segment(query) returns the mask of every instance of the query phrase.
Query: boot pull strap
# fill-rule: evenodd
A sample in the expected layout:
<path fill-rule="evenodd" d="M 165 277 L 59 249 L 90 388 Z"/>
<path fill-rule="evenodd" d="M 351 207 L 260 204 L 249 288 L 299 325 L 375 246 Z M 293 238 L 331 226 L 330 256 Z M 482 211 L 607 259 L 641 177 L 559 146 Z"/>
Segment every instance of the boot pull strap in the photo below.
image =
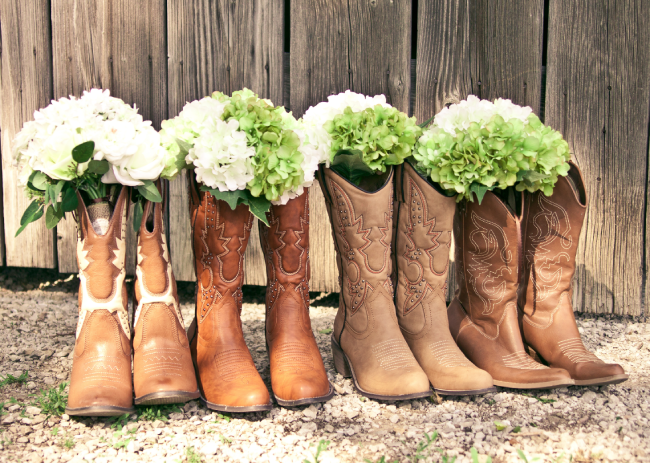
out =
<path fill-rule="evenodd" d="M 331 207 L 333 203 L 328 187 L 327 188 L 324 172 L 325 167 L 321 163 L 317 172 L 318 176 L 318 180 L 320 184 L 323 195 L 327 203 Z"/>

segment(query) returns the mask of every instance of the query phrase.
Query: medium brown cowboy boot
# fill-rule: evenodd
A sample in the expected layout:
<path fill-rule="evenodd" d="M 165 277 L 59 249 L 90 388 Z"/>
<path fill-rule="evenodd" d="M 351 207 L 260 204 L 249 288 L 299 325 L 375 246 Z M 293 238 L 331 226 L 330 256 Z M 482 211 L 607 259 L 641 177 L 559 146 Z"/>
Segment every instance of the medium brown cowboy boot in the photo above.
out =
<path fill-rule="evenodd" d="M 492 192 L 487 192 L 480 205 L 475 197 L 474 202 L 464 201 L 459 204 L 454 225 L 458 289 L 455 297 L 448 309 L 448 314 L 451 333 L 458 345 L 472 363 L 491 374 L 495 385 L 518 389 L 539 389 L 571 385 L 574 383 L 566 370 L 548 367 L 536 362 L 526 353 L 519 329 L 517 315 L 517 295 L 519 268 L 519 238 L 521 213 L 517 214 Z"/>
<path fill-rule="evenodd" d="M 534 349 L 545 364 L 567 370 L 577 385 L 596 385 L 615 384 L 625 381 L 628 377 L 620 365 L 605 363 L 586 349 L 582 342 L 573 313 L 571 284 L 575 269 L 575 260 L 580 234 L 587 205 L 587 197 L 582 177 L 577 166 L 571 162 L 571 168 L 567 177 L 559 177 L 552 195 L 548 197 L 540 192 L 525 195 L 525 212 L 522 231 L 524 258 L 524 270 L 519 301 L 521 330 L 525 343 Z"/>
<path fill-rule="evenodd" d="M 449 331 L 446 299 L 449 256 L 456 203 L 455 197 L 446 196 L 406 162 L 396 170 L 396 195 L 398 200 L 397 225 L 394 256 L 397 264 L 396 307 L 401 330 L 417 361 L 427 374 L 434 389 L 441 395 L 466 395 L 487 393 L 495 390 L 491 376 L 468 361 L 456 344 Z"/>
<path fill-rule="evenodd" d="M 78 234 L 77 255 L 80 282 L 79 297 L 79 319 L 77 327 L 72 373 L 66 414 L 81 416 L 115 416 L 133 412 L 130 332 L 127 308 L 128 300 L 125 284 L 125 245 L 129 187 L 122 187 L 113 211 L 104 233 L 100 234 L 94 229 L 82 198 L 78 193 Z"/>
<path fill-rule="evenodd" d="M 334 391 L 328 379 L 318 347 L 311 328 L 309 313 L 309 289 L 310 271 L 309 248 L 309 211 L 308 190 L 300 196 L 291 200 L 285 205 L 272 205 L 267 215 L 269 227 L 259 221 L 260 239 L 266 262 L 268 283 L 266 294 L 266 340 L 269 353 L 272 389 L 278 404 L 286 407 L 326 401 L 333 397 Z"/>
<path fill-rule="evenodd" d="M 366 180 L 381 184 L 356 186 L 333 171 L 321 166 L 319 174 L 332 227 L 339 271 L 340 295 L 339 309 L 335 319 L 332 337 L 332 347 L 335 366 L 339 373 L 346 377 L 352 376 L 356 389 L 366 397 L 383 400 L 402 400 L 430 396 L 431 392 L 427 376 L 417 363 L 399 328 L 393 298 L 391 275 L 392 260 L 391 255 L 393 191 L 393 171 Z"/>
<path fill-rule="evenodd" d="M 272 406 L 269 393 L 257 370 L 244 340 L 240 316 L 242 304 L 242 286 L 244 275 L 244 255 L 249 239 L 253 218 L 247 206 L 239 205 L 233 211 L 225 201 L 218 200 L 208 192 L 201 192 L 194 180 L 190 178 L 191 212 L 194 254 L 198 288 L 195 318 L 189 330 L 190 346 L 202 399 L 210 409 L 228 412 L 249 412 L 270 410 Z"/>
<path fill-rule="evenodd" d="M 198 389 L 187 337 L 180 312 L 176 283 L 173 273 L 164 229 L 163 216 L 165 202 L 157 203 L 146 201 L 138 238 L 135 292 L 137 307 L 134 312 L 133 362 L 134 374 L 135 403 L 149 405 L 187 402 L 200 396 Z"/>

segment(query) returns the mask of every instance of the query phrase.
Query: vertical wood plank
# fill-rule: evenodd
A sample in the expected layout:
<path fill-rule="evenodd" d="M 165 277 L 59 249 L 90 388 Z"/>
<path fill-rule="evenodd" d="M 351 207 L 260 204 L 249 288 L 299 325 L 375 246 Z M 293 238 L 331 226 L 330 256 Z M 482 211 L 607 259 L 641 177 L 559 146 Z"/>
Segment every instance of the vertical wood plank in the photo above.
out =
<path fill-rule="evenodd" d="M 650 6 L 642 0 L 623 2 L 605 0 L 568 2 L 551 0 L 549 14 L 548 71 L 546 106 L 546 122 L 563 133 L 584 176 L 590 204 L 577 257 L 577 276 L 574 286 L 574 306 L 577 310 L 641 314 L 643 279 L 643 257 L 647 168 L 647 144 L 649 117 L 650 88 L 645 81 L 650 72 L 650 37 L 644 24 L 650 19 Z"/>
<path fill-rule="evenodd" d="M 11 266 L 51 268 L 56 267 L 54 232 L 46 229 L 44 219 L 29 225 L 20 236 L 14 237 L 16 231 L 19 227 L 20 219 L 29 202 L 17 184 L 17 171 L 12 166 L 11 142 L 16 133 L 21 130 L 23 123 L 32 119 L 34 111 L 49 104 L 52 96 L 52 70 L 50 34 L 50 19 L 49 2 L 45 0 L 0 0 L 0 8 L 2 15 L 2 164 L 4 233 L 6 249 L 6 265 Z"/>
<path fill-rule="evenodd" d="M 402 111 L 409 112 L 411 37 L 411 2 L 404 0 L 378 0 L 374 1 L 349 0 L 308 0 L 291 3 L 290 86 L 290 99 L 294 115 L 299 118 L 310 106 L 326 100 L 327 96 L 350 89 L 368 95 L 385 94 L 389 102 Z M 311 290 L 338 291 L 338 277 L 334 248 L 323 196 L 319 186 L 314 186 L 310 191 L 311 221 L 311 247 L 312 271 Z"/>
<path fill-rule="evenodd" d="M 174 117 L 179 113 L 186 102 L 204 97 L 217 90 L 227 93 L 246 87 L 277 104 L 283 103 L 283 2 L 272 0 L 222 0 L 212 3 L 195 0 L 168 0 L 168 60 L 169 82 L 169 116 Z M 170 184 L 170 249 L 176 279 L 188 281 L 195 279 L 192 256 L 191 230 L 188 207 L 187 178 L 185 174 Z M 259 235 L 255 223 L 246 254 L 245 284 L 266 285 L 265 267 L 259 244 Z"/>
<path fill-rule="evenodd" d="M 54 85 L 55 98 L 71 95 L 79 96 L 91 87 L 111 89 L 111 95 L 122 99 L 128 104 L 135 104 L 144 119 L 153 121 L 154 127 L 159 128 L 161 122 L 167 115 L 167 90 L 165 23 L 165 0 L 112 1 L 52 0 L 52 30 Z M 57 228 L 59 250 L 58 259 L 60 272 L 77 272 L 76 255 L 76 226 L 70 218 Z M 135 270 L 135 256 L 136 236 L 130 219 L 127 229 L 127 272 L 132 275 Z"/>
<path fill-rule="evenodd" d="M 543 35 L 543 0 L 446 0 L 440 1 L 420 0 L 418 16 L 416 86 L 414 114 L 420 121 L 427 121 L 446 105 L 456 103 L 472 93 L 483 99 L 508 98 L 517 104 L 531 106 L 537 114 L 540 108 Z M 448 298 L 452 298 L 456 288 L 454 266 L 452 262 L 449 273 Z"/>
<path fill-rule="evenodd" d="M 0 152 L 1 154 L 2 140 L 2 73 L 2 61 L 1 57 L 2 45 L 2 37 L 0 32 Z M 0 265 L 4 265 L 5 260 L 5 256 L 4 225 L 4 220 L 0 220 Z M 3 199 L 2 199 L 4 195 L 1 186 L 0 188 L 0 213 L 4 218 L 3 207 Z M 0 161 L 0 181 L 2 178 L 2 164 Z M 0 26 L 2 23 L 2 13 L 0 7 Z"/>

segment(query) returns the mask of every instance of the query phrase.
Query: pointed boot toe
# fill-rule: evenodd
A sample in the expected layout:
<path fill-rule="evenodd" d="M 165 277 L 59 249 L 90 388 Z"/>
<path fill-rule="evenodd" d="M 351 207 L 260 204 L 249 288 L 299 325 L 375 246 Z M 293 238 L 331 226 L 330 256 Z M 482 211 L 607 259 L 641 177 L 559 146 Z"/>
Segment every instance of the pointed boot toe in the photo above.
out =
<path fill-rule="evenodd" d="M 319 375 L 316 377 L 309 377 L 313 375 L 300 375 L 292 381 L 287 381 L 281 385 L 273 383 L 273 391 L 275 398 L 279 405 L 284 406 L 296 406 L 311 403 L 322 402 L 330 399 L 334 394 L 333 388 L 329 382 L 323 385 Z"/>
<path fill-rule="evenodd" d="M 626 381 L 629 377 L 621 366 L 617 364 L 610 364 L 602 362 L 589 362 L 579 364 L 576 368 L 574 377 L 576 385 L 583 386 L 595 386 L 617 384 Z"/>
<path fill-rule="evenodd" d="M 435 391 L 440 395 L 449 395 L 458 396 L 483 394 L 496 391 L 492 376 L 485 371 L 475 367 L 456 367 L 454 373 L 436 377 L 432 382 Z"/>

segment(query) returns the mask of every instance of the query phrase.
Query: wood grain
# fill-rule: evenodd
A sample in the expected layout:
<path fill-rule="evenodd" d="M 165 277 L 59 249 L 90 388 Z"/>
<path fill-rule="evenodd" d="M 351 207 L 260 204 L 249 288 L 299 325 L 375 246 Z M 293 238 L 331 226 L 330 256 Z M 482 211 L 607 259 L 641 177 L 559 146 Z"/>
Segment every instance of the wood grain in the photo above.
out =
<path fill-rule="evenodd" d="M 626 2 L 585 1 L 567 2 L 551 0 L 549 16 L 548 69 L 546 108 L 546 122 L 563 133 L 584 176 L 590 203 L 577 256 L 577 277 L 574 284 L 574 305 L 577 310 L 641 314 L 644 263 L 643 256 L 647 171 L 648 103 L 650 99 L 650 88 L 646 82 L 650 69 L 650 42 L 645 24 L 650 18 L 648 3 L 641 0 Z"/>
<path fill-rule="evenodd" d="M 56 267 L 54 232 L 46 229 L 44 219 L 29 225 L 19 237 L 14 237 L 24 210 L 30 203 L 17 183 L 17 170 L 12 167 L 11 143 L 14 136 L 22 127 L 23 123 L 33 118 L 33 112 L 49 104 L 52 97 L 52 76 L 49 2 L 45 0 L 0 0 L 2 19 L 2 143 L 3 214 L 4 220 L 4 242 L 6 249 L 6 265 L 10 266 L 52 268 Z"/>
<path fill-rule="evenodd" d="M 152 120 L 155 127 L 159 128 L 167 113 L 167 94 L 165 23 L 165 0 L 110 1 L 100 0 L 89 2 L 78 0 L 52 0 L 52 16 L 53 78 L 55 98 L 71 95 L 79 96 L 89 88 L 106 88 L 111 90 L 111 95 L 123 99 L 126 103 L 135 105 L 146 120 Z M 57 227 L 59 271 L 64 272 L 76 272 L 76 227 L 74 221 L 70 218 Z M 135 270 L 135 248 L 137 239 L 130 219 L 127 229 L 127 272 L 132 275 Z"/>
<path fill-rule="evenodd" d="M 187 102 L 201 98 L 218 90 L 228 94 L 246 87 L 277 104 L 283 104 L 283 2 L 274 0 L 222 0 L 211 2 L 196 0 L 168 0 L 168 37 L 169 111 L 170 118 L 176 116 Z M 170 184 L 170 249 L 176 279 L 189 281 L 195 279 L 192 257 L 191 231 L 188 208 L 187 178 L 186 173 Z M 266 277 L 256 224 L 255 224 L 246 255 L 246 284 L 266 285 Z"/>

